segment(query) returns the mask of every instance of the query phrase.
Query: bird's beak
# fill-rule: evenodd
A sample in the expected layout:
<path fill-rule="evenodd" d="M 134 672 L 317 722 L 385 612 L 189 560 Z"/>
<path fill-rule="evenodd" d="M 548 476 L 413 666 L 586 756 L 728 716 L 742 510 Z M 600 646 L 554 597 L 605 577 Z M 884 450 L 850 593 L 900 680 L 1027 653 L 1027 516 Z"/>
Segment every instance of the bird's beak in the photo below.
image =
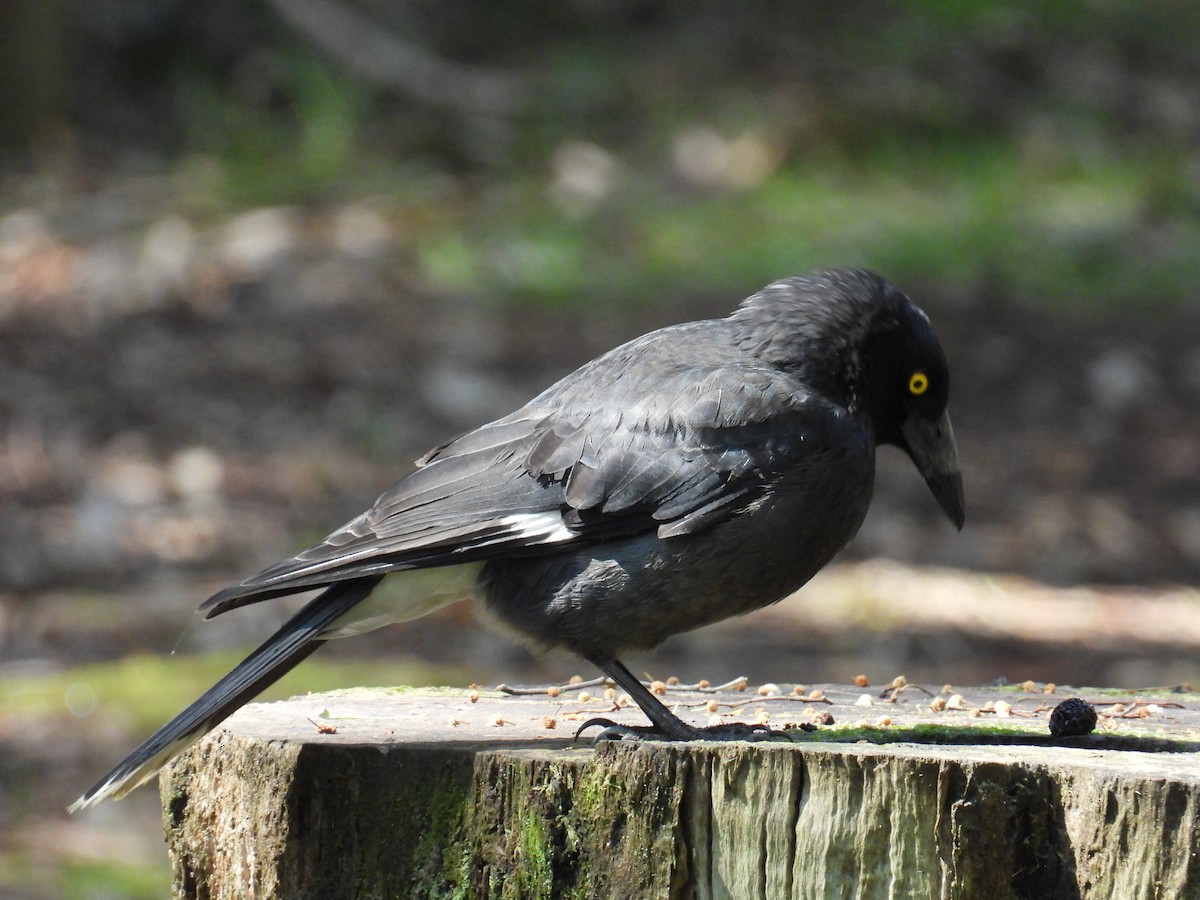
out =
<path fill-rule="evenodd" d="M 907 445 L 906 449 L 932 493 L 946 514 L 959 530 L 965 522 L 965 507 L 962 480 L 955 440 L 948 412 L 944 412 L 938 420 L 932 420 L 920 417 L 910 417 L 900 426 Z"/>

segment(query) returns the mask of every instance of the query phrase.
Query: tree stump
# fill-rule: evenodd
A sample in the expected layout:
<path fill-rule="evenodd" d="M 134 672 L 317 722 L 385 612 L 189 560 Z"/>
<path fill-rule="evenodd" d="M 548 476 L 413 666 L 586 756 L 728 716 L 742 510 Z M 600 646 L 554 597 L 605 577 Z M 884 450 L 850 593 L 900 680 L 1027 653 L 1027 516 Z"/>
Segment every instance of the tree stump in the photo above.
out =
<path fill-rule="evenodd" d="M 590 745 L 570 739 L 581 720 L 610 711 L 613 701 L 580 700 L 575 688 L 558 697 L 424 690 L 354 690 L 247 707 L 176 762 L 160 782 L 177 897 L 194 898 L 576 897 L 583 898 L 1155 898 L 1200 897 L 1200 701 L 1193 694 L 1140 698 L 1088 695 L 1101 712 L 1101 729 L 1085 737 L 1053 739 L 1046 730 L 1048 710 L 1063 697 L 999 689 L 967 691 L 946 710 L 933 711 L 929 694 L 910 690 L 884 698 L 856 686 L 825 686 L 822 697 L 680 694 L 681 714 L 703 725 L 713 700 L 729 720 L 728 704 L 751 700 L 737 711 L 783 724 L 830 712 L 836 724 L 797 734 L 794 742 Z M 640 721 L 635 708 L 614 714 L 620 721 Z"/>

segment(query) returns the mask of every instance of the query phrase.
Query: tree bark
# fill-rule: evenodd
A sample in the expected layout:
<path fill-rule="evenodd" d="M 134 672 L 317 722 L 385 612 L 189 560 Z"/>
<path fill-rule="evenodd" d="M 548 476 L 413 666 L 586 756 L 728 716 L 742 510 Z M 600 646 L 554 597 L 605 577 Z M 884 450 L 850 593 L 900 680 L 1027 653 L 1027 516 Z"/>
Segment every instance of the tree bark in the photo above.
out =
<path fill-rule="evenodd" d="M 162 794 L 177 897 L 447 897 L 713 898 L 724 897 L 1136 898 L 1200 896 L 1200 758 L 1188 721 L 1156 721 L 1152 732 L 1101 734 L 1052 743 L 1040 714 L 1026 731 L 1003 731 L 962 715 L 942 730 L 919 724 L 933 714 L 926 708 L 895 706 L 887 729 L 848 732 L 849 743 L 823 742 L 803 734 L 793 743 L 606 744 L 596 748 L 569 739 L 582 703 L 487 695 L 473 702 L 463 693 L 353 691 L 248 707 L 177 762 L 162 778 Z M 898 731 L 904 742 L 877 744 L 870 740 Z M 972 744 L 917 743 L 921 740 L 971 740 Z M 543 721 L 556 713 L 564 735 Z M 848 698 L 838 717 L 854 716 Z"/>

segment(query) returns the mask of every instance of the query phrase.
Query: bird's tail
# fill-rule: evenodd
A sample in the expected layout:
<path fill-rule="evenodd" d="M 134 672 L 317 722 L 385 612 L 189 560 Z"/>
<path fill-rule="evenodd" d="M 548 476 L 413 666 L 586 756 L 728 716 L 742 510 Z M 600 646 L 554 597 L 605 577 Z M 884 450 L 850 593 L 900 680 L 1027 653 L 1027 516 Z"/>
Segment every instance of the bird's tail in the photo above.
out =
<path fill-rule="evenodd" d="M 373 576 L 339 582 L 329 587 L 300 610 L 270 638 L 199 698 L 139 746 L 69 807 L 71 813 L 109 798 L 120 798 L 151 778 L 169 761 L 262 691 L 287 673 L 321 645 L 325 629 L 368 595 L 383 577 Z"/>

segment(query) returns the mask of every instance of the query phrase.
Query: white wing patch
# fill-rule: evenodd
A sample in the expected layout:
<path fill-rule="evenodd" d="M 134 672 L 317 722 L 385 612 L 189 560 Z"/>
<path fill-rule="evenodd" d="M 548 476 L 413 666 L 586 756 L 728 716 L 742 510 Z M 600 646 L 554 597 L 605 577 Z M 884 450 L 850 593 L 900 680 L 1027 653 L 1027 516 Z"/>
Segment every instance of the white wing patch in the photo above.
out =
<path fill-rule="evenodd" d="M 498 520 L 498 524 L 511 530 L 513 535 L 537 544 L 561 542 L 574 539 L 577 535 L 566 526 L 560 513 L 556 512 L 542 512 L 509 515 Z"/>
<path fill-rule="evenodd" d="M 356 538 L 369 535 L 369 526 L 355 527 L 366 521 L 366 516 L 361 516 L 327 538 L 324 543 L 306 551 L 287 564 L 276 567 L 283 571 L 264 577 L 255 587 L 266 590 L 281 582 L 293 582 L 298 579 L 345 568 L 363 560 L 385 559 L 391 554 L 420 554 L 422 550 L 433 551 L 441 550 L 454 552 L 456 543 L 460 547 L 477 549 L 485 547 L 510 545 L 525 547 L 569 541 L 579 536 L 563 523 L 562 515 L 556 511 L 513 514 L 482 520 L 439 532 L 414 535 L 392 547 L 387 547 L 385 541 L 366 541 L 356 548 L 340 554 L 322 554 L 322 558 L 305 563 L 305 555 L 345 545 L 350 542 L 349 536 Z M 404 570 L 400 564 L 396 569 Z"/>

